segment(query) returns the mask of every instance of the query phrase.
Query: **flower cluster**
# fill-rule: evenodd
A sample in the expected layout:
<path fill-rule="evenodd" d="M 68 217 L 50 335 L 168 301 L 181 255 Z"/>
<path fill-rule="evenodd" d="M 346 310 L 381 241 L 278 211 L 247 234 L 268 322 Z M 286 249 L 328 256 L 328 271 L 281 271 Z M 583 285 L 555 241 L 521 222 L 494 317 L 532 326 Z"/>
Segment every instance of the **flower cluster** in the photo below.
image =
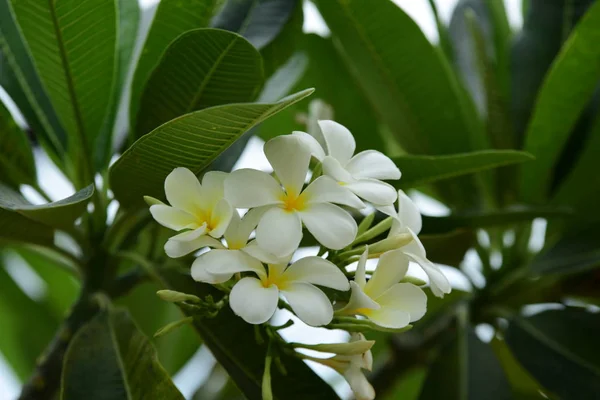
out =
<path fill-rule="evenodd" d="M 248 323 L 260 324 L 268 322 L 278 308 L 285 307 L 308 325 L 335 328 L 355 326 L 354 332 L 371 329 L 400 330 L 425 315 L 427 298 L 422 288 L 405 276 L 410 261 L 420 265 L 428 276 L 432 292 L 439 297 L 450 291 L 450 285 L 438 267 L 427 259 L 424 247 L 417 236 L 421 228 L 421 215 L 408 196 L 383 180 L 399 180 L 401 172 L 388 157 L 378 151 L 368 150 L 355 154 L 355 140 L 347 128 L 333 121 L 322 120 L 313 125 L 310 133 L 298 132 L 276 137 L 265 144 L 264 153 L 273 169 L 273 174 L 251 169 L 241 169 L 231 173 L 207 172 L 200 181 L 187 168 L 176 168 L 166 179 L 164 189 L 169 205 L 148 197 L 151 215 L 162 225 L 177 232 L 165 245 L 166 254 L 175 259 L 209 247 L 192 262 L 191 273 L 194 280 L 215 285 L 225 291 L 231 309 Z M 374 393 L 361 371 L 371 367 L 370 346 L 352 345 L 353 353 L 344 348 L 320 350 L 337 353 L 335 357 L 318 361 L 337 370 L 347 378 L 358 398 L 374 398 Z M 319 254 L 290 262 L 303 239 L 316 241 L 320 246 Z M 388 217 L 372 227 L 373 213 L 358 226 L 355 218 L 360 219 L 368 204 Z M 368 258 L 379 258 L 375 272 L 367 272 L 366 266 Z M 365 343 L 363 334 L 354 334 L 353 342 Z M 358 261 L 357 271 L 348 271 L 347 266 Z M 299 353 L 300 358 L 311 359 Z"/>

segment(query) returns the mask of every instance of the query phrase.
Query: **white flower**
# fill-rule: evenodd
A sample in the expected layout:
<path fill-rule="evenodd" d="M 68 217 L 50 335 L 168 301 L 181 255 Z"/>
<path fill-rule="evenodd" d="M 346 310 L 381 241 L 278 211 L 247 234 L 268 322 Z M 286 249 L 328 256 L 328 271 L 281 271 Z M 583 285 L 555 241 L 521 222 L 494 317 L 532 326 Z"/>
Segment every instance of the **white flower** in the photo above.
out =
<path fill-rule="evenodd" d="M 192 265 L 191 274 L 194 280 L 213 284 L 225 282 L 232 278 L 233 273 L 221 273 L 222 265 L 234 264 L 245 265 L 255 265 L 257 261 L 267 263 L 287 263 L 290 257 L 281 258 L 267 252 L 258 246 L 255 241 L 249 241 L 250 235 L 265 210 L 257 209 L 250 210 L 241 220 L 238 213 L 234 212 L 230 223 L 224 235 L 227 247 L 220 242 L 212 238 L 206 238 L 202 242 L 202 237 L 195 240 L 202 245 L 212 247 L 213 249 L 199 256 Z M 179 249 L 184 248 L 179 242 L 175 242 Z M 208 271 L 209 266 L 214 273 Z"/>
<path fill-rule="evenodd" d="M 297 137 L 290 135 L 275 137 L 264 145 L 264 152 L 280 182 L 267 173 L 251 169 L 243 169 L 232 172 L 225 182 L 225 195 L 232 205 L 239 208 L 251 208 L 265 206 L 266 210 L 259 222 L 256 231 L 256 240 L 259 246 L 280 257 L 288 255 L 297 249 L 302 237 L 302 223 L 317 240 L 327 248 L 338 250 L 350 244 L 355 238 L 357 230 L 356 222 L 349 213 L 332 203 L 341 204 L 360 209 L 364 207 L 364 203 L 350 191 L 339 185 L 331 178 L 324 176 L 318 178 L 302 190 L 307 173 L 311 154 Z"/>
<path fill-rule="evenodd" d="M 429 277 L 431 290 L 435 296 L 442 297 L 451 291 L 450 283 L 439 267 L 427 259 L 425 248 L 417 236 L 422 227 L 422 220 L 420 212 L 410 198 L 401 190 L 398 190 L 398 209 L 394 216 L 394 219 L 388 237 L 391 237 L 395 235 L 409 233 L 412 237 L 412 241 L 399 249 L 406 254 L 410 260 L 421 266 L 421 267 Z"/>
<path fill-rule="evenodd" d="M 195 175 L 188 168 L 176 168 L 165 178 L 165 191 L 166 197 L 171 206 L 164 204 L 155 204 L 150 207 L 150 211 L 155 220 L 167 228 L 182 232 L 170 238 L 169 241 L 190 242 L 208 234 L 215 239 L 221 237 L 227 228 L 233 213 L 233 208 L 223 197 L 223 183 L 227 174 L 220 172 L 208 172 L 204 176 L 201 184 Z"/>
<path fill-rule="evenodd" d="M 368 256 L 367 248 L 359 260 L 354 281 L 350 282 L 352 292 L 348 304 L 342 309 L 337 312 L 341 314 L 363 315 L 378 325 L 383 327 L 397 329 L 402 328 L 419 319 L 425 314 L 427 297 L 419 287 L 409 283 L 398 283 L 404 277 L 408 269 L 409 259 L 401 250 L 395 250 L 385 253 L 380 257 L 377 267 L 370 280 L 366 281 L 365 267 Z"/>
<path fill-rule="evenodd" d="M 283 295 L 296 315 L 303 321 L 309 325 L 316 326 L 328 324 L 332 320 L 333 312 L 331 303 L 327 296 L 319 289 L 315 285 L 323 286 L 344 291 L 349 289 L 348 281 L 343 273 L 332 263 L 319 257 L 314 256 L 301 259 L 288 267 L 284 264 L 269 264 L 268 271 L 257 259 L 247 256 L 243 262 L 214 265 L 207 265 L 206 270 L 211 274 L 217 275 L 232 274 L 240 272 L 254 272 L 258 277 L 244 277 L 233 286 L 229 299 L 232 310 L 247 322 L 253 324 L 260 324 L 269 320 L 277 309 L 279 294 Z"/>
<path fill-rule="evenodd" d="M 353 156 L 356 146 L 355 141 L 350 131 L 339 123 L 327 120 L 318 121 L 319 129 L 312 129 L 314 137 L 304 132 L 294 132 L 293 135 L 299 137 L 310 150 L 313 156 L 322 162 L 323 173 L 335 179 L 361 198 L 370 202 L 377 206 L 383 206 L 393 204 L 397 196 L 395 188 L 380 180 L 385 179 L 395 180 L 400 179 L 401 173 L 392 160 L 380 152 L 373 150 L 366 150 Z"/>

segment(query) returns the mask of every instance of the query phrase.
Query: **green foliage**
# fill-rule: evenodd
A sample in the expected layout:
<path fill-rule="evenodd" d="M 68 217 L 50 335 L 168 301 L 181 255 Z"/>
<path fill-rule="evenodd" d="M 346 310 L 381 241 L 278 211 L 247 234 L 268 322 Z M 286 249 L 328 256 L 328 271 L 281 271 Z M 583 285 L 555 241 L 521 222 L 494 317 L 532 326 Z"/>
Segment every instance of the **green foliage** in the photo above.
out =
<path fill-rule="evenodd" d="M 0 139 L 0 148 L 4 149 L 0 157 L 0 178 L 4 183 L 14 187 L 22 183 L 35 184 L 36 180 L 36 171 L 32 151 L 25 133 L 17 126 L 8 110 L 0 103 L 0 132 L 2 132 Z"/>

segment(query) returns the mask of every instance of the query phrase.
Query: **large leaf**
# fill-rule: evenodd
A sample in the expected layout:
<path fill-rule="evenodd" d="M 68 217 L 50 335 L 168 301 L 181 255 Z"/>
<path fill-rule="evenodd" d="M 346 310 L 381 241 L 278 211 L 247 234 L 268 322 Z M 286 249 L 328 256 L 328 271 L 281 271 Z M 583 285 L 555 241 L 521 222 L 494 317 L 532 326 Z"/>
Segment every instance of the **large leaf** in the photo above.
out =
<path fill-rule="evenodd" d="M 557 163 L 562 148 L 567 141 L 572 129 L 594 91 L 600 76 L 600 48 L 596 45 L 600 40 L 600 32 L 597 28 L 600 24 L 600 3 L 595 3 L 582 18 L 565 44 L 546 77 L 537 99 L 533 115 L 526 133 L 525 149 L 536 156 L 536 161 L 523 169 L 521 180 L 521 194 L 526 201 L 539 201 L 544 198 L 551 182 L 551 172 Z"/>
<path fill-rule="evenodd" d="M 455 338 L 443 348 L 431 368 L 423 385 L 423 389 L 419 398 L 421 400 L 437 399 L 460 400 L 473 399 L 507 400 L 512 399 L 511 390 L 503 370 L 490 345 L 480 341 L 472 329 L 459 327 Z"/>
<path fill-rule="evenodd" d="M 404 188 L 414 187 L 475 172 L 498 167 L 532 160 L 532 156 L 524 152 L 508 150 L 489 150 L 443 156 L 421 156 L 409 155 L 397 157 L 393 159 L 402 172 L 402 178 L 395 183 L 397 187 Z"/>
<path fill-rule="evenodd" d="M 158 5 L 152 23 L 136 66 L 132 84 L 129 113 L 131 126 L 134 126 L 139 108 L 139 102 L 144 88 L 151 73 L 158 63 L 169 44 L 180 35 L 189 30 L 207 26 L 220 0 L 188 0 L 186 1 L 161 1 Z"/>
<path fill-rule="evenodd" d="M 335 120 L 348 128 L 353 134 L 356 140 L 358 151 L 370 149 L 383 150 L 383 141 L 377 133 L 377 119 L 374 111 L 362 92 L 357 82 L 342 59 L 337 53 L 331 39 L 327 39 L 314 34 L 304 35 L 298 39 L 298 49 L 308 56 L 308 67 L 301 80 L 295 85 L 294 90 L 298 90 L 313 85 L 316 89 L 314 97 L 322 100 L 332 106 Z M 309 107 L 302 103 L 290 107 L 267 121 L 260 128 L 260 137 L 266 140 L 278 135 L 290 133 L 295 130 L 306 131 L 306 125 L 299 120 L 298 116 L 307 113 Z"/>
<path fill-rule="evenodd" d="M 261 49 L 274 40 L 291 16 L 295 6 L 299 2 L 296 0 L 227 0 L 223 7 L 210 24 L 214 27 L 236 32 L 245 37 L 256 49 Z"/>
<path fill-rule="evenodd" d="M 140 107 L 134 133 L 138 138 L 166 122 L 187 113 L 222 104 L 245 102 L 254 100 L 263 83 L 262 61 L 259 53 L 247 40 L 235 33 L 213 29 L 198 29 L 184 33 L 171 43 L 149 78 L 140 102 Z"/>
<path fill-rule="evenodd" d="M 194 320 L 194 326 L 219 363 L 226 369 L 230 376 L 248 399 L 253 400 L 262 399 L 261 385 L 267 346 L 256 342 L 254 326 L 246 323 L 232 312 L 229 307 L 222 308 L 217 317 L 210 319 Z M 271 369 L 273 399 L 305 399 L 324 400 L 339 399 L 333 390 L 309 369 L 307 365 L 297 358 L 281 354 L 281 359 L 287 371 L 287 376 L 282 376 L 277 368 Z M 187 275 L 172 271 L 157 271 L 161 275 L 156 277 L 164 288 L 194 294 L 202 298 L 211 294 L 215 300 L 223 295 L 209 285 L 196 283 Z"/>
<path fill-rule="evenodd" d="M 98 146 L 106 139 L 98 137 L 109 106 L 116 62 L 116 13 L 114 1 L 98 0 L 64 0 L 59 3 L 52 1 L 47 2 L 11 0 L 14 12 L 35 64 L 38 73 L 58 115 L 69 136 L 70 153 L 77 161 L 77 186 L 83 186 L 84 180 L 94 176 L 89 169 L 88 153 L 96 153 Z"/>
<path fill-rule="evenodd" d="M 528 318 L 513 318 L 505 335 L 507 343 L 520 363 L 543 385 L 552 392 L 564 399 L 594 399 L 600 392 L 600 361 L 597 356 L 600 352 L 600 343 L 598 339 L 600 332 L 600 314 L 587 312 L 583 309 L 571 308 L 560 310 L 549 310 Z"/>
<path fill-rule="evenodd" d="M 33 205 L 28 202 L 18 193 L 0 184 L 0 209 L 18 213 L 30 219 L 54 228 L 67 228 L 71 227 L 74 221 L 85 211 L 88 201 L 94 193 L 94 186 L 90 185 L 72 195 L 62 200 L 42 205 Z"/>
<path fill-rule="evenodd" d="M 17 24 L 10 0 L 0 0 L 0 84 L 16 104 L 25 117 L 29 125 L 50 151 L 51 157 L 64 156 L 67 144 L 67 138 L 66 133 L 59 121 L 35 68 L 33 61 Z"/>
<path fill-rule="evenodd" d="M 49 245 L 53 244 L 54 235 L 53 230 L 49 227 L 26 217 L 15 211 L 6 208 L 0 207 L 0 243 L 7 241 L 25 242 L 45 245 Z"/>
<path fill-rule="evenodd" d="M 157 360 L 156 351 L 150 342 L 138 329 L 125 310 L 105 310 L 95 317 L 76 334 L 71 343 L 65 356 L 62 379 L 61 400 L 85 398 L 91 400 L 139 400 L 151 398 L 164 399 L 184 399 Z"/>
<path fill-rule="evenodd" d="M 0 181 L 15 187 L 22 183 L 35 184 L 36 180 L 36 172 L 34 160 L 30 144 L 25 133 L 15 123 L 10 113 L 4 105 L 0 102 Z"/>
<path fill-rule="evenodd" d="M 165 177 L 176 167 L 187 167 L 196 174 L 200 172 L 221 153 L 231 145 L 245 132 L 272 115 L 311 94 L 313 89 L 308 89 L 271 104 L 235 104 L 218 106 L 190 113 L 169 122 L 142 137 L 128 149 L 110 170 L 110 181 L 112 190 L 122 206 L 127 207 L 144 205 L 143 196 L 147 195 L 159 198 L 164 198 L 163 186 Z"/>
<path fill-rule="evenodd" d="M 458 267 L 464 258 L 465 253 L 471 248 L 476 239 L 475 231 L 468 229 L 458 229 L 449 233 L 434 235 L 421 235 L 420 239 L 427 251 L 427 258 L 433 262 Z"/>
<path fill-rule="evenodd" d="M 468 111 L 458 83 L 443 55 L 433 47 L 415 22 L 400 8 L 391 1 L 366 2 L 361 0 L 318 0 L 317 6 L 332 32 L 333 38 L 339 42 L 341 51 L 348 65 L 370 101 L 405 149 L 411 153 L 440 154 L 457 153 L 481 147 L 481 138 L 475 126 L 476 120 Z M 443 110 L 443 112 L 432 112 L 432 110 Z"/>

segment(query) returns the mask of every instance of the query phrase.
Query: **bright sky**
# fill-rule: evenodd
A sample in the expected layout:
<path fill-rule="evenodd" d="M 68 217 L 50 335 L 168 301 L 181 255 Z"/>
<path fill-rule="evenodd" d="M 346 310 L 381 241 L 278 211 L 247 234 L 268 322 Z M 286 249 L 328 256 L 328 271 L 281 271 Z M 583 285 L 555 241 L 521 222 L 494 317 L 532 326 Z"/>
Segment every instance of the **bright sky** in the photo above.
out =
<path fill-rule="evenodd" d="M 176 384 L 188 398 L 202 381 L 199 371 L 206 370 L 215 363 L 207 349 L 201 348 L 186 367 L 174 378 Z M 427 37 L 433 42 L 438 42 L 438 36 L 433 16 L 431 12 L 428 0 L 392 0 L 405 10 L 419 25 Z M 52 198 L 57 199 L 63 198 L 74 192 L 72 187 L 61 174 L 37 153 L 37 162 L 45 166 L 38 169 L 42 186 L 50 193 Z M 0 352 L 0 399 L 12 399 L 18 396 L 20 385 L 17 378 L 7 365 Z M 262 142 L 254 139 L 248 147 L 236 167 L 268 168 L 268 164 L 262 155 Z M 305 16 L 304 31 L 328 35 L 328 30 L 313 4 L 305 2 Z M 519 29 L 522 24 L 522 17 L 520 13 L 522 0 L 504 0 L 511 26 L 515 29 Z M 344 398 L 349 398 L 350 390 L 348 386 L 343 380 L 335 379 L 335 374 L 323 366 L 317 372 L 328 379 L 334 378 L 336 390 Z M 447 23 L 458 0 L 435 0 L 442 20 Z M 314 328 L 305 327 L 288 332 L 289 339 L 311 341 L 306 339 L 315 336 Z M 422 199 L 417 199 L 418 204 L 430 214 L 444 212 L 444 208 L 427 202 Z M 342 340 L 344 334 L 338 334 L 323 330 L 318 332 L 319 337 L 326 341 Z M 450 273 L 453 284 L 464 278 L 456 270 L 448 268 L 445 272 Z M 145 8 L 156 4 L 159 0 L 139 0 L 141 5 Z M 4 91 L 0 89 L 0 99 L 5 97 Z M 421 277 L 416 269 L 413 275 Z M 281 314 L 278 318 L 285 319 Z"/>

